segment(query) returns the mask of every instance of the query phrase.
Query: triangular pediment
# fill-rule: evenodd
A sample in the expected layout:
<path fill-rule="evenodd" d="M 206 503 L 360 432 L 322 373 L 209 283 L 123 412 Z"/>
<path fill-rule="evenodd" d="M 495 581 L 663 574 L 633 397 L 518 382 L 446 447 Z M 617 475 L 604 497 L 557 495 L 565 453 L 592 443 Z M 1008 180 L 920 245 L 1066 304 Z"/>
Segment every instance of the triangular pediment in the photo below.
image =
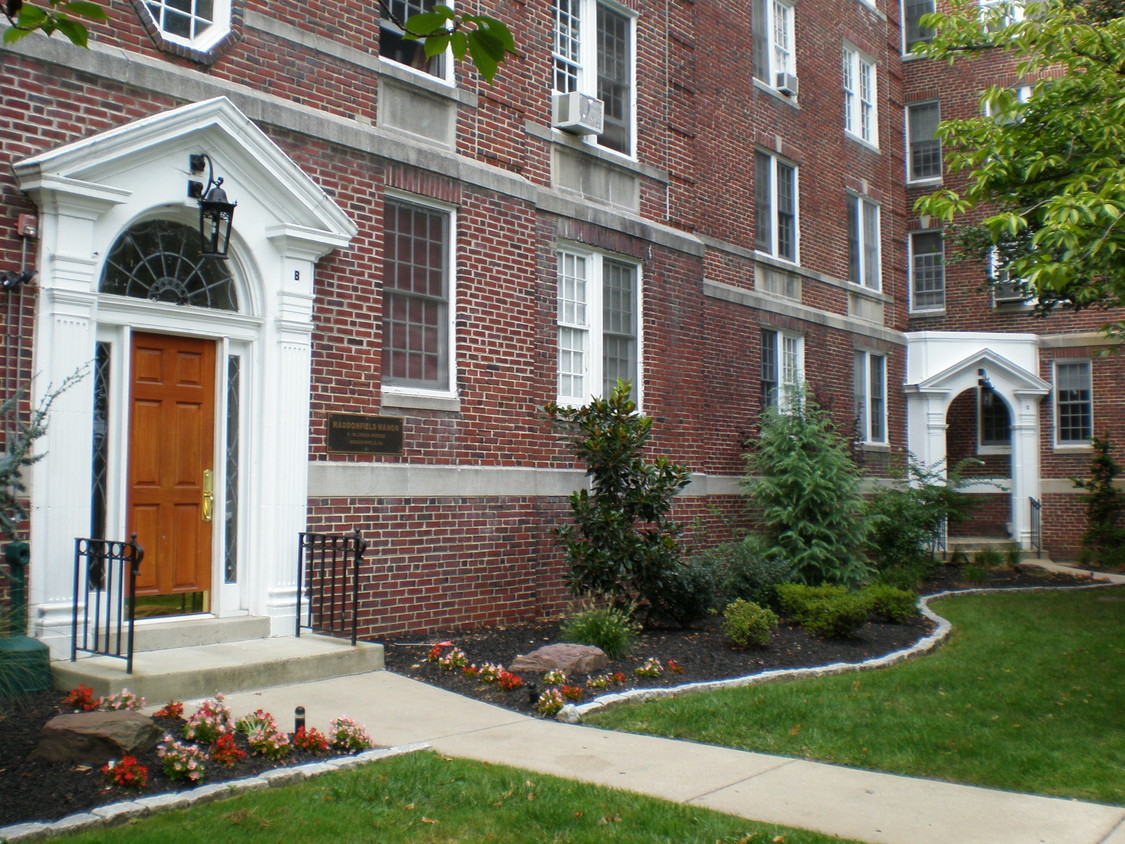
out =
<path fill-rule="evenodd" d="M 33 195 L 54 195 L 75 202 L 87 201 L 94 209 L 116 208 L 126 217 L 149 213 L 161 207 L 190 208 L 196 203 L 187 194 L 188 179 L 206 182 L 207 173 L 190 174 L 189 156 L 206 153 L 230 198 L 238 203 L 236 225 L 240 230 L 292 234 L 322 245 L 323 251 L 346 246 L 358 228 L 326 192 L 259 128 L 228 99 L 221 97 L 162 112 L 26 159 L 14 166 L 21 188 Z"/>
<path fill-rule="evenodd" d="M 986 348 L 967 357 L 918 383 L 917 389 L 924 392 L 948 392 L 955 393 L 976 385 L 981 377 L 982 370 L 994 389 L 1003 392 L 1013 392 L 1046 395 L 1051 391 L 1051 385 L 1031 372 L 990 349 Z"/>

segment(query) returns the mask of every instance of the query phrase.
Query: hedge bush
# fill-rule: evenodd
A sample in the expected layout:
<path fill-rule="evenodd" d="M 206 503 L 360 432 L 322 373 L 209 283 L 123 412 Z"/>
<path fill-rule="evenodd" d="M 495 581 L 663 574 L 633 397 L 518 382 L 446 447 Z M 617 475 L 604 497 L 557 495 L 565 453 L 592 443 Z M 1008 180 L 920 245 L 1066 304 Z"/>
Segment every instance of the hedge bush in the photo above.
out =
<path fill-rule="evenodd" d="M 850 592 L 844 587 L 829 584 L 813 587 L 796 584 L 786 584 L 778 587 L 778 595 L 783 613 L 794 620 L 808 633 L 827 638 L 843 637 L 855 632 L 868 621 L 867 603 L 859 594 Z"/>
<path fill-rule="evenodd" d="M 600 648 L 610 659 L 616 659 L 626 654 L 635 641 L 637 627 L 628 610 L 610 606 L 608 607 L 589 607 L 582 610 L 566 621 L 561 630 L 561 637 L 568 642 L 590 645 Z"/>
<path fill-rule="evenodd" d="M 917 594 L 912 591 L 897 588 L 884 584 L 876 584 L 865 587 L 858 595 L 865 601 L 868 613 L 871 617 L 898 624 L 906 623 L 918 614 Z"/>
<path fill-rule="evenodd" d="M 723 631 L 727 638 L 735 648 L 745 648 L 752 645 L 763 646 L 769 642 L 778 624 L 778 617 L 772 610 L 760 606 L 753 602 L 739 599 L 729 603 L 724 612 Z"/>

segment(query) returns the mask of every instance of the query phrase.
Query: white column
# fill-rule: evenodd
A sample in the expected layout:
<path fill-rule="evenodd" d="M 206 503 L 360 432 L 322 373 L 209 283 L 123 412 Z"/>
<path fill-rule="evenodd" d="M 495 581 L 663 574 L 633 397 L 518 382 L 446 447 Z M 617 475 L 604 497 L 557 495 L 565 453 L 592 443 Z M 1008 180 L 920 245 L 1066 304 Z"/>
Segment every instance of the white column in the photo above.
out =
<path fill-rule="evenodd" d="M 1041 499 L 1040 470 L 1040 443 L 1039 402 L 1043 394 L 1041 390 L 1031 391 L 1017 390 L 1010 401 L 1013 409 L 1012 434 L 1012 507 L 1012 535 L 1022 549 L 1030 549 L 1031 543 L 1030 498 Z"/>

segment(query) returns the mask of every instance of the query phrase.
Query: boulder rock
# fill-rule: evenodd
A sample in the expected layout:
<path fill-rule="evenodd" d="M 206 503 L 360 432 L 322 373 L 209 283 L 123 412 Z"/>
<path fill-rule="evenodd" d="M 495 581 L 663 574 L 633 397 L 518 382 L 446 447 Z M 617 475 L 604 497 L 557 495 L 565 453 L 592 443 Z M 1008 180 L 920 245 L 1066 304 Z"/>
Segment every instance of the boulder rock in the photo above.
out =
<path fill-rule="evenodd" d="M 544 673 L 551 670 L 559 670 L 567 674 L 588 674 L 601 670 L 607 665 L 608 659 L 605 653 L 597 647 L 586 645 L 560 643 L 544 646 L 526 655 L 518 655 L 509 668 L 512 673 Z"/>
<path fill-rule="evenodd" d="M 126 711 L 100 711 L 58 715 L 48 721 L 38 744 L 31 756 L 57 761 L 99 764 L 150 749 L 162 738 L 162 732 L 150 718 L 138 712 Z"/>

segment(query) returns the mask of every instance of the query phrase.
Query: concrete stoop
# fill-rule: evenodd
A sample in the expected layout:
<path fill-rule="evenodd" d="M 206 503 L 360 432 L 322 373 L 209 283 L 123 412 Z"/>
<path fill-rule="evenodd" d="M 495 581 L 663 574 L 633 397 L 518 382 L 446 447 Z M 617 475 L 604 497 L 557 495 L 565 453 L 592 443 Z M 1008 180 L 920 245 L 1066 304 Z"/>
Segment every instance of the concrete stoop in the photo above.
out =
<path fill-rule="evenodd" d="M 57 661 L 51 665 L 54 688 L 68 691 L 83 683 L 101 697 L 127 689 L 153 703 L 209 697 L 220 692 L 224 694 L 365 673 L 384 668 L 383 645 L 362 642 L 353 647 L 348 641 L 306 633 L 299 638 L 262 636 L 233 640 L 229 637 L 262 632 L 259 624 L 244 622 L 224 628 L 225 641 L 214 641 L 216 621 L 202 619 L 168 626 L 163 630 L 141 632 L 139 627 L 137 641 L 145 643 L 135 648 L 132 674 L 127 674 L 125 659 L 81 654 L 75 662 Z M 268 636 L 268 619 L 264 628 Z"/>
<path fill-rule="evenodd" d="M 955 553 L 960 552 L 968 557 L 971 561 L 974 554 L 979 551 L 987 549 L 993 549 L 1003 554 L 1014 545 L 1014 541 L 1007 538 L 989 537 L 949 536 L 946 543 L 947 550 L 938 557 L 944 561 L 949 562 Z M 1042 551 L 1037 557 L 1035 552 L 1024 550 L 1021 554 L 1021 560 L 1027 562 L 1049 561 L 1047 551 Z"/>

